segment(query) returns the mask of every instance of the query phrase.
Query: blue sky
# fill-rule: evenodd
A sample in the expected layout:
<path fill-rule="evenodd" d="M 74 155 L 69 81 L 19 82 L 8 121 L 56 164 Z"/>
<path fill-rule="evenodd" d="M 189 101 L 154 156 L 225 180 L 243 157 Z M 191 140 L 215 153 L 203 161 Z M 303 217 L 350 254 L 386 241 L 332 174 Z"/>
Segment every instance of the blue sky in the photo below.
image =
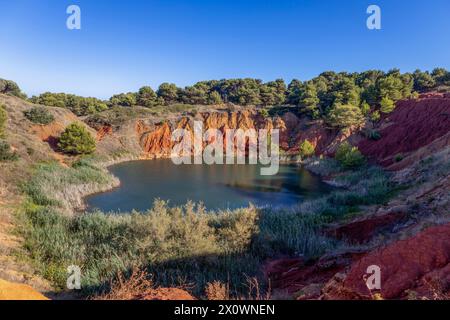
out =
<path fill-rule="evenodd" d="M 156 88 L 161 82 L 173 82 L 180 86 L 186 86 L 202 80 L 243 77 L 254 77 L 266 81 L 282 78 L 289 82 L 292 78 L 309 79 L 326 70 L 345 71 L 361 71 L 372 68 L 387 70 L 396 66 L 403 71 L 412 71 L 417 68 L 430 69 L 439 66 L 450 69 L 450 1 L 446 0 L 270 0 L 132 0 L 126 1 L 106 0 L 0 0 L 0 77 L 15 80 L 28 95 L 37 94 L 45 91 L 64 92 L 107 98 L 115 93 L 134 91 L 145 84 Z M 371 4 L 380 5 L 382 12 L 382 30 L 372 32 L 366 28 L 366 9 Z M 66 29 L 66 8 L 72 4 L 80 5 L 82 15 L 82 30 L 71 30 Z"/>

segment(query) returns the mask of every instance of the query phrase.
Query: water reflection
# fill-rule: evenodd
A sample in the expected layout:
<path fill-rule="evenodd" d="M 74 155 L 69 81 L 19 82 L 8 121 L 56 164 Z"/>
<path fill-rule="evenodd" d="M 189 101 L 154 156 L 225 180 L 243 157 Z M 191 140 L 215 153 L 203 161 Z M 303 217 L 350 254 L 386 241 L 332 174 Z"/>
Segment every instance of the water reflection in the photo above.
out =
<path fill-rule="evenodd" d="M 217 209 L 234 208 L 246 206 L 250 203 L 258 205 L 293 205 L 307 198 L 315 197 L 329 191 L 329 187 L 320 181 L 320 179 L 295 165 L 281 165 L 279 173 L 274 176 L 260 176 L 260 165 L 186 165 L 176 166 L 169 160 L 154 160 L 152 161 L 139 161 L 123 163 L 109 168 L 121 181 L 121 187 L 109 192 L 88 197 L 87 202 L 91 209 L 96 208 L 106 211 L 116 211 L 127 212 L 133 210 L 146 210 L 151 206 L 155 198 L 170 200 L 170 205 L 178 205 L 185 204 L 188 200 L 197 201 L 202 201 L 208 209 Z"/>

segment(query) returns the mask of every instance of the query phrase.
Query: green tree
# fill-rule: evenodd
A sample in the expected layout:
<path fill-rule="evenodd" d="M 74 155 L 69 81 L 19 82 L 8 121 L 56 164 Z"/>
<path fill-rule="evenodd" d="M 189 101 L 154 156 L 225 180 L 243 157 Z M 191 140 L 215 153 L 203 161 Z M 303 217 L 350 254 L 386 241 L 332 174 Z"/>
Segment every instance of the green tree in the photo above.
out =
<path fill-rule="evenodd" d="M 299 105 L 300 109 L 300 112 L 304 113 L 310 116 L 314 119 L 318 118 L 320 116 L 320 112 L 318 104 L 319 104 L 319 99 L 317 95 L 316 87 L 315 86 L 312 82 L 308 82 L 305 86 L 304 91 L 300 99 Z"/>
<path fill-rule="evenodd" d="M 7 113 L 5 109 L 4 105 L 0 105 L 0 138 L 4 138 L 5 136 L 5 132 L 7 117 Z"/>
<path fill-rule="evenodd" d="M 335 158 L 343 167 L 348 168 L 355 168 L 360 166 L 365 163 L 365 157 L 361 153 L 357 147 L 352 146 L 346 141 L 341 144 L 336 151 Z"/>
<path fill-rule="evenodd" d="M 71 123 L 65 130 L 61 135 L 59 139 L 58 146 L 64 153 L 75 155 L 86 154 L 90 154 L 94 152 L 96 148 L 96 144 L 95 140 L 86 128 L 82 125 L 78 123 Z"/>
<path fill-rule="evenodd" d="M 285 103 L 286 99 L 286 92 L 287 90 L 286 85 L 283 79 L 277 79 L 277 80 L 269 82 L 266 85 L 274 91 L 274 104 L 277 105 L 281 105 Z"/>
<path fill-rule="evenodd" d="M 390 113 L 395 109 L 395 102 L 390 99 L 386 97 L 383 97 L 380 104 L 381 106 L 380 111 L 385 114 Z"/>
<path fill-rule="evenodd" d="M 338 128 L 347 128 L 353 126 L 361 126 L 365 123 L 365 119 L 360 108 L 353 105 L 343 105 L 337 104 L 332 107 L 327 116 L 327 122 L 332 126 Z"/>
<path fill-rule="evenodd" d="M 209 101 L 208 90 L 208 89 L 205 85 L 201 84 L 197 84 L 195 85 L 190 87 L 186 87 L 185 89 L 181 91 L 181 101 L 184 103 L 190 104 L 207 105 Z"/>
<path fill-rule="evenodd" d="M 101 100 L 91 97 L 85 97 L 77 96 L 72 94 L 58 93 L 53 93 L 47 92 L 38 96 L 34 96 L 29 100 L 34 103 L 49 106 L 63 108 L 67 108 L 78 116 L 82 116 L 99 112 L 106 110 L 108 107 L 107 103 Z"/>
<path fill-rule="evenodd" d="M 208 100 L 209 104 L 215 105 L 219 105 L 223 103 L 222 97 L 221 97 L 220 93 L 216 91 L 212 91 L 209 95 L 209 99 Z"/>
<path fill-rule="evenodd" d="M 294 105 L 298 106 L 300 103 L 300 99 L 303 92 L 303 83 L 299 80 L 295 79 L 291 81 L 291 82 L 288 86 L 286 96 L 286 103 L 290 105 Z"/>
<path fill-rule="evenodd" d="M 163 99 L 165 104 L 168 105 L 173 104 L 179 102 L 179 91 L 178 87 L 174 84 L 168 83 L 162 83 L 159 87 L 157 93 L 158 97 L 159 97 Z"/>
<path fill-rule="evenodd" d="M 431 75 L 436 83 L 436 85 L 450 85 L 450 72 L 443 68 L 436 68 L 432 71 Z"/>
<path fill-rule="evenodd" d="M 379 102 L 384 98 L 388 98 L 394 102 L 406 98 L 410 96 L 413 88 L 414 81 L 411 75 L 400 75 L 395 71 L 390 71 L 392 72 L 385 77 L 381 78 L 378 82 Z"/>
<path fill-rule="evenodd" d="M 427 72 L 423 72 L 419 70 L 416 70 L 413 75 L 414 79 L 414 90 L 421 92 L 422 91 L 428 90 L 434 87 L 435 87 L 436 83 L 435 79 Z"/>
<path fill-rule="evenodd" d="M 273 106 L 277 104 L 276 89 L 267 85 L 262 85 L 260 88 L 260 100 L 262 105 L 265 106 Z"/>
<path fill-rule="evenodd" d="M 378 122 L 380 120 L 381 116 L 379 111 L 374 111 L 370 116 L 370 120 L 373 122 Z"/>
<path fill-rule="evenodd" d="M 148 107 L 152 107 L 157 105 L 158 103 L 158 99 L 157 95 L 154 91 L 150 86 L 145 86 L 141 88 L 140 88 L 137 94 L 136 99 L 137 104 L 141 106 Z"/>
<path fill-rule="evenodd" d="M 313 155 L 314 155 L 315 151 L 315 148 L 312 143 L 307 140 L 305 140 L 300 144 L 299 149 L 299 155 L 300 155 L 302 159 L 304 159 Z"/>
<path fill-rule="evenodd" d="M 27 98 L 26 96 L 15 82 L 10 80 L 0 79 L 0 93 L 14 96 L 18 97 L 22 99 L 26 99 Z"/>
<path fill-rule="evenodd" d="M 32 122 L 35 123 L 43 125 L 47 125 L 54 121 L 55 119 L 54 117 L 46 108 L 42 107 L 34 107 L 30 109 L 23 112 L 25 117 Z"/>
<path fill-rule="evenodd" d="M 360 104 L 360 89 L 356 85 L 353 79 L 346 77 L 335 84 L 332 90 L 331 94 L 333 97 L 333 104 L 349 105 L 355 105 L 355 106 Z"/>
<path fill-rule="evenodd" d="M 128 93 L 124 93 L 115 95 L 110 98 L 110 104 L 114 106 L 132 107 L 133 106 L 137 105 L 137 94 L 135 93 L 130 92 Z"/>
<path fill-rule="evenodd" d="M 365 117 L 368 116 L 371 110 L 371 109 L 370 105 L 366 102 L 364 101 L 361 106 L 361 111 L 362 113 Z"/>

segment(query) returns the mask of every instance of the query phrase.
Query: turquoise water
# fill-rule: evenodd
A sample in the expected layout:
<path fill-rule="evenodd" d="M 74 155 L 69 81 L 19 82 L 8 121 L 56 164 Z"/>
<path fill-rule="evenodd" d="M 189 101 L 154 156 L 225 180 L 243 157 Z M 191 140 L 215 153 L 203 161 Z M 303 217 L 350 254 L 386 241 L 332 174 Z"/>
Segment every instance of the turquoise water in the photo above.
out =
<path fill-rule="evenodd" d="M 207 209 L 232 209 L 247 206 L 251 203 L 260 206 L 268 205 L 277 206 L 287 206 L 296 204 L 306 199 L 316 197 L 328 192 L 330 188 L 317 177 L 295 165 L 280 165 L 279 174 L 272 176 L 260 176 L 260 165 L 174 165 L 171 160 L 136 161 L 123 163 L 110 167 L 110 171 L 121 180 L 121 186 L 109 192 L 93 195 L 86 198 L 89 209 L 100 209 L 106 212 L 114 211 L 127 212 L 133 210 L 145 210 L 151 207 L 156 198 L 170 201 L 170 205 L 183 205 L 189 200 L 197 202 L 202 201 Z"/>

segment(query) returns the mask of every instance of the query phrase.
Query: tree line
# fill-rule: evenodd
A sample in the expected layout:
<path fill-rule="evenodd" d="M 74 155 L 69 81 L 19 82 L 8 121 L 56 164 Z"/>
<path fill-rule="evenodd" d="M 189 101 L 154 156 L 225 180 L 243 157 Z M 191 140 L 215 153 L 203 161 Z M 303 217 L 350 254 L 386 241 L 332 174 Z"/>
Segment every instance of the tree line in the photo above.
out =
<path fill-rule="evenodd" d="M 450 86 L 450 72 L 443 68 L 436 68 L 432 72 L 416 70 L 412 73 L 402 73 L 397 69 L 393 69 L 387 72 L 376 70 L 371 70 L 359 73 L 352 73 L 327 71 L 308 81 L 294 79 L 287 85 L 283 79 L 267 82 L 251 78 L 202 81 L 190 86 L 181 88 L 172 83 L 162 83 L 156 91 L 149 86 L 144 86 L 137 91 L 113 95 L 109 100 L 105 101 L 91 97 L 87 98 L 65 93 L 51 93 L 47 92 L 31 98 L 31 102 L 43 105 L 68 108 L 78 115 L 86 115 L 100 112 L 114 106 L 130 107 L 139 106 L 150 108 L 157 106 L 177 104 L 206 105 L 217 105 L 228 103 L 246 106 L 252 105 L 266 107 L 286 105 L 296 106 L 299 113 L 315 118 L 327 117 L 332 124 L 333 119 L 339 118 L 339 113 L 351 111 L 365 116 L 375 108 L 387 113 L 393 110 L 396 101 L 414 96 L 419 92 L 427 91 L 440 86 Z M 0 92 L 18 95 L 23 95 L 15 83 L 0 79 Z"/>

